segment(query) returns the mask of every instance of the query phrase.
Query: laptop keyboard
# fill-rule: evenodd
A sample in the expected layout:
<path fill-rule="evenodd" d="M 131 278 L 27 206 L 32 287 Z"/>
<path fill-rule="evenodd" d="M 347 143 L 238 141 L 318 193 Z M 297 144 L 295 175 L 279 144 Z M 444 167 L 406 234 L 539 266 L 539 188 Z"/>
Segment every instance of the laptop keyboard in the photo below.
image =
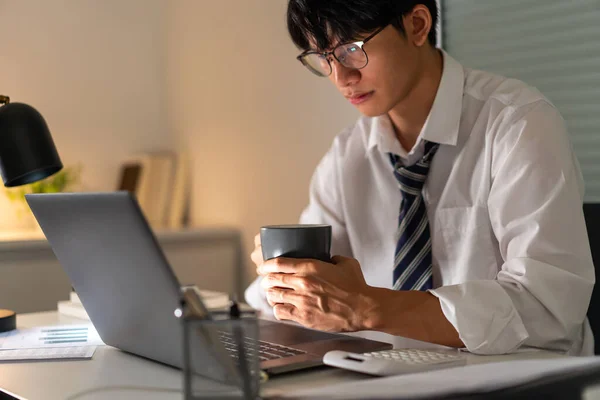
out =
<path fill-rule="evenodd" d="M 301 350 L 290 347 L 259 340 L 258 342 L 259 346 L 259 352 L 258 357 L 260 361 L 264 361 L 288 357 L 304 354 L 306 354 L 306 351 Z M 221 342 L 233 358 L 238 358 L 237 347 L 232 335 L 226 332 L 220 331 L 219 333 Z M 256 347 L 256 341 L 252 341 L 251 339 L 245 339 L 249 345 L 248 348 L 248 356 L 254 356 L 253 351 Z"/>

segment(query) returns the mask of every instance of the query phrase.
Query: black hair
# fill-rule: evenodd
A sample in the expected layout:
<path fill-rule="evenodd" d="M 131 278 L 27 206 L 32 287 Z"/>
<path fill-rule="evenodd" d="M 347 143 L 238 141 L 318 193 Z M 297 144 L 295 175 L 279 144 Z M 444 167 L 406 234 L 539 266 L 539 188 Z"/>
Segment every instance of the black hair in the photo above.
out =
<path fill-rule="evenodd" d="M 367 34 L 390 23 L 401 33 L 405 36 L 405 29 L 401 18 L 414 9 L 415 5 L 422 4 L 428 8 L 432 17 L 432 28 L 429 33 L 428 40 L 432 46 L 436 46 L 438 11 L 436 0 L 289 0 L 287 12 L 287 23 L 289 33 L 293 41 L 299 48 L 306 50 L 311 47 L 310 39 L 314 39 L 317 49 L 322 50 L 328 49 L 336 42 L 344 42 L 354 40 L 360 35 Z"/>

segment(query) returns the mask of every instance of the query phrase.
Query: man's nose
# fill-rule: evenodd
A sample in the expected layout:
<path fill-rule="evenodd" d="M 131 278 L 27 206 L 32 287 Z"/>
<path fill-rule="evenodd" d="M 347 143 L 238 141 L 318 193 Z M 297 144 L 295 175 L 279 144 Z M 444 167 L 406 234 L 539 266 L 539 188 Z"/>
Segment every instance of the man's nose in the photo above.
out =
<path fill-rule="evenodd" d="M 334 58 L 331 62 L 332 71 L 331 78 L 334 83 L 339 87 L 345 87 L 353 85 L 358 83 L 361 78 L 361 74 L 359 70 L 354 68 L 349 68 L 344 66 L 336 60 Z"/>

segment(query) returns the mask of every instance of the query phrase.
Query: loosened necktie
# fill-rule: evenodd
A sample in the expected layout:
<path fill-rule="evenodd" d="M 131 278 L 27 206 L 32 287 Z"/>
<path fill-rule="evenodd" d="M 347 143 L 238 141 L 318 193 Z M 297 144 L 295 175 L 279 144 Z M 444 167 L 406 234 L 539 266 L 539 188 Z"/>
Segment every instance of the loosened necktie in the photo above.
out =
<path fill-rule="evenodd" d="M 432 159 L 440 144 L 429 142 L 425 142 L 425 154 L 422 159 L 415 164 L 407 167 L 403 166 L 399 156 L 389 153 L 390 160 L 394 168 L 394 174 L 398 182 L 402 198 L 400 209 L 398 229 L 396 235 L 396 244 L 393 277 L 393 290 L 424 290 L 431 289 L 433 285 L 432 270 L 431 238 L 426 208 L 422 194 L 422 190 L 427 177 Z"/>

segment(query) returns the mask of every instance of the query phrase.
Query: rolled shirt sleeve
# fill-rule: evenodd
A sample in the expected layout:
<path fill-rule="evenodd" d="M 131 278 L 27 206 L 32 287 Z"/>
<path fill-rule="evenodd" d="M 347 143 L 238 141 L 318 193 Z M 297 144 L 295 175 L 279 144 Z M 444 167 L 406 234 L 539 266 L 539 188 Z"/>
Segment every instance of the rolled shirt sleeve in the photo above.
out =
<path fill-rule="evenodd" d="M 516 112 L 497 131 L 502 133 L 493 138 L 492 183 L 487 204 L 491 224 L 503 261 L 495 280 L 476 280 L 438 288 L 429 292 L 439 298 L 444 314 L 458 332 L 468 351 L 481 354 L 500 354 L 512 352 L 521 346 L 527 346 L 567 351 L 582 340 L 586 323 L 586 314 L 595 280 L 594 269 L 582 210 L 583 194 L 583 181 L 577 161 L 572 151 L 563 119 L 552 105 L 541 100 L 526 111 Z"/>

